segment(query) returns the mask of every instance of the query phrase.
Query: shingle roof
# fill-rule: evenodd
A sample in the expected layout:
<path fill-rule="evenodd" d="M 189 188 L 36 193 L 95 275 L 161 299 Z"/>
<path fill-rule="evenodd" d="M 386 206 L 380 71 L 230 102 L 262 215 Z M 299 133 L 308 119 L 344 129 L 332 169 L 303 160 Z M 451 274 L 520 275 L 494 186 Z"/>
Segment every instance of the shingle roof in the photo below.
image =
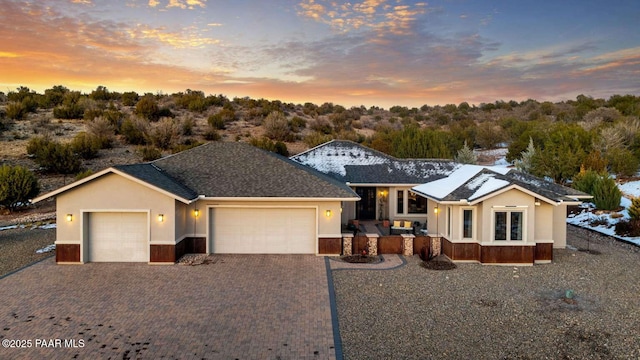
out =
<path fill-rule="evenodd" d="M 569 201 L 574 201 L 578 198 L 590 197 L 589 195 L 573 189 L 549 182 L 513 169 L 484 167 L 472 165 L 464 165 L 445 178 L 419 185 L 412 189 L 418 193 L 439 201 L 452 201 L 457 202 L 461 200 L 474 201 L 490 195 L 502 189 L 515 185 L 539 195 L 541 197 L 557 203 Z"/>
<path fill-rule="evenodd" d="M 191 189 L 185 186 L 175 179 L 152 164 L 148 163 L 142 163 L 144 164 L 122 165 L 113 166 L 114 168 L 156 187 L 175 195 L 186 200 L 195 200 L 199 195 Z"/>
<path fill-rule="evenodd" d="M 357 198 L 356 194 L 346 185 L 279 155 L 265 151 L 245 143 L 235 142 L 211 142 L 150 163 L 193 191 L 206 197 L 284 197 L 307 198 Z"/>
<path fill-rule="evenodd" d="M 442 178 L 446 176 L 460 165 L 449 160 L 413 159 L 399 159 L 350 141 L 334 140 L 294 156 L 290 158 L 301 164 L 308 166 L 326 174 L 342 182 L 354 184 L 418 184 Z"/>

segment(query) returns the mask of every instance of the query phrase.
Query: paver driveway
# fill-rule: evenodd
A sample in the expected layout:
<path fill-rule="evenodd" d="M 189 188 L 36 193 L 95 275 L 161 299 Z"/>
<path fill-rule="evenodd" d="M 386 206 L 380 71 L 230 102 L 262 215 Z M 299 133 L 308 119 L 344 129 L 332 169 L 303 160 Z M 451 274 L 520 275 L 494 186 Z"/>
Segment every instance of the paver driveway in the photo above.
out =
<path fill-rule="evenodd" d="M 195 266 L 152 266 L 145 264 L 109 264 L 91 263 L 80 266 L 55 265 L 53 257 L 0 280 L 0 338 L 7 340 L 30 340 L 31 348 L 0 348 L 0 359 L 29 358 L 66 359 L 76 357 L 82 359 L 130 358 L 229 359 L 334 359 L 335 354 L 325 261 L 322 257 L 299 255 L 219 255 L 213 257 L 214 263 Z M 45 345 L 62 346 L 53 348 L 41 347 L 46 339 Z M 77 348 L 68 347 L 74 340 Z M 52 339 L 62 339 L 58 344 Z"/>

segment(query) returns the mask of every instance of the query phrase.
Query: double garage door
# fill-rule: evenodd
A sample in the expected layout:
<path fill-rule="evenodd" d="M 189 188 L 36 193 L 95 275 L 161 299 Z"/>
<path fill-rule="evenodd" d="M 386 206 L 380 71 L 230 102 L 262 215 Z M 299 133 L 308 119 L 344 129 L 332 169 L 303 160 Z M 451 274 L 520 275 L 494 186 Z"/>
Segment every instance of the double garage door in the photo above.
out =
<path fill-rule="evenodd" d="M 316 254 L 316 209 L 312 208 L 248 208 L 221 207 L 211 209 L 210 220 L 210 253 L 258 254 Z"/>
<path fill-rule="evenodd" d="M 139 212 L 97 212 L 88 214 L 88 237 L 86 245 L 88 248 L 88 261 L 95 262 L 145 262 L 149 261 L 148 226 L 147 213 Z"/>

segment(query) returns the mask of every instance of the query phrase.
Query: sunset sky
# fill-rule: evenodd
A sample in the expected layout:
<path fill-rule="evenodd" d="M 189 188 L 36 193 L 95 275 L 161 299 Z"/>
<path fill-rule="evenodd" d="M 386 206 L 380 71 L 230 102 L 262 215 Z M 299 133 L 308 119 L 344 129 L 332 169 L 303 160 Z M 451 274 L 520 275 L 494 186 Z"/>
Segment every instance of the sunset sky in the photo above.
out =
<path fill-rule="evenodd" d="M 466 102 L 473 103 L 531 99 L 557 101 L 573 99 L 580 94 L 606 98 L 614 94 L 640 94 L 640 0 L 555 0 L 441 1 L 373 0 L 332 1 L 312 0 L 110 0 L 0 0 L 0 91 L 7 92 L 23 85 L 40 92 L 57 84 L 88 93 L 100 84 L 113 91 L 161 92 L 170 93 L 191 89 L 234 97 L 268 98 L 297 103 L 312 102 L 318 104 L 329 102 L 346 106 L 416 106 Z"/>

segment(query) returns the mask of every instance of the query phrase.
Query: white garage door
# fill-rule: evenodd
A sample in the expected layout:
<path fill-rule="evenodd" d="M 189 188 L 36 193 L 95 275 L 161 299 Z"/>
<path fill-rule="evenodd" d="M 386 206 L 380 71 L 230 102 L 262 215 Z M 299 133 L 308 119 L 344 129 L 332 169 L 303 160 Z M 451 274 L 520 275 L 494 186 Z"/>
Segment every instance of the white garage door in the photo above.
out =
<path fill-rule="evenodd" d="M 147 240 L 147 214 L 136 212 L 131 213 L 123 212 L 100 212 L 89 214 L 89 237 L 88 241 L 89 251 L 89 261 L 96 262 L 146 262 L 149 260 L 148 253 L 149 246 Z"/>
<path fill-rule="evenodd" d="M 304 208 L 214 208 L 211 213 L 211 245 L 210 252 L 215 253 L 276 254 L 316 254 L 316 209 Z"/>

